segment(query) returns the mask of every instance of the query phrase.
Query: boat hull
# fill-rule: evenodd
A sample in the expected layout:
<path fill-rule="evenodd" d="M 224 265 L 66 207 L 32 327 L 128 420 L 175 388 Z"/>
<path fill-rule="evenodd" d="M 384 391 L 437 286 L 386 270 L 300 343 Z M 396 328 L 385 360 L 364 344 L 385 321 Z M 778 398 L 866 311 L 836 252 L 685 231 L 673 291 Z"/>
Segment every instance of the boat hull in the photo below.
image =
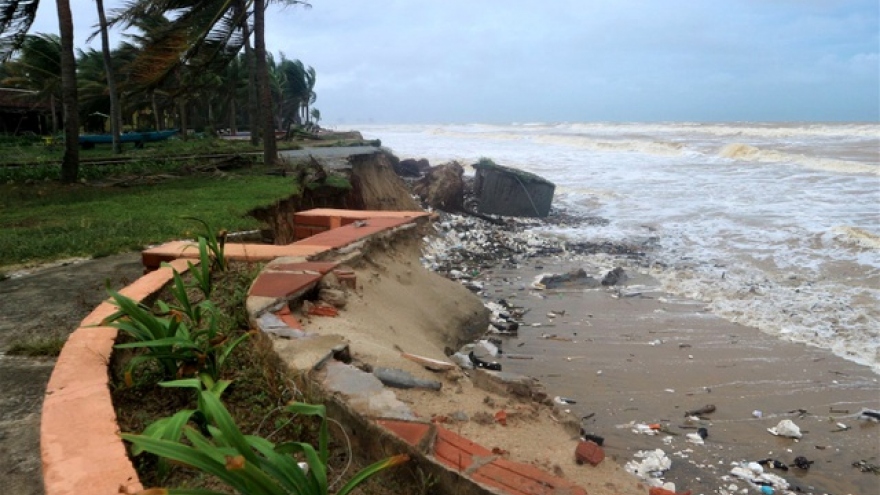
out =
<path fill-rule="evenodd" d="M 132 132 L 120 134 L 119 141 L 122 143 L 135 143 L 138 145 L 148 142 L 153 142 L 165 140 L 177 133 L 177 129 L 170 130 L 143 132 Z M 96 134 L 92 135 L 79 135 L 79 144 L 85 148 L 89 148 L 93 147 L 97 144 L 108 144 L 112 143 L 112 135 L 108 134 Z"/>

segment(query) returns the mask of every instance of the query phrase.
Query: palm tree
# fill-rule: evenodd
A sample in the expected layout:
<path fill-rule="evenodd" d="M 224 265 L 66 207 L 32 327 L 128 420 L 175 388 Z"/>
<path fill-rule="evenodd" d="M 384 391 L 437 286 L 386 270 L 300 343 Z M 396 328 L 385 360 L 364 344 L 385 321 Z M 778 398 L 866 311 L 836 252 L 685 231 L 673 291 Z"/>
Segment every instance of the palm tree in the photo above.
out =
<path fill-rule="evenodd" d="M 51 109 L 52 130 L 55 134 L 58 130 L 57 107 L 56 102 L 60 97 L 61 86 L 60 69 L 60 54 L 61 48 L 60 39 L 56 34 L 26 35 L 14 59 L 5 64 L 6 76 L 2 80 L 3 85 L 32 90 L 36 92 L 41 101 L 45 101 Z"/>
<path fill-rule="evenodd" d="M 107 19 L 105 14 L 103 0 L 96 0 L 96 4 L 99 18 L 99 29 L 101 38 L 103 65 L 104 63 L 107 84 L 110 102 L 110 116 L 112 139 L 112 148 L 114 153 L 121 153 L 122 149 L 120 139 L 120 135 L 122 123 L 121 111 L 119 99 L 119 95 L 116 84 L 110 51 Z"/>
<path fill-rule="evenodd" d="M 74 55 L 74 34 L 71 10 L 69 0 L 56 0 L 61 47 L 60 57 L 61 91 L 65 140 L 65 151 L 62 159 L 61 178 L 62 182 L 73 182 L 77 180 L 79 164 L 79 149 L 78 145 L 79 123 L 77 107 L 76 63 Z M 0 61 L 6 61 L 12 53 L 20 47 L 26 34 L 33 22 L 39 5 L 39 0 L 0 0 Z"/>

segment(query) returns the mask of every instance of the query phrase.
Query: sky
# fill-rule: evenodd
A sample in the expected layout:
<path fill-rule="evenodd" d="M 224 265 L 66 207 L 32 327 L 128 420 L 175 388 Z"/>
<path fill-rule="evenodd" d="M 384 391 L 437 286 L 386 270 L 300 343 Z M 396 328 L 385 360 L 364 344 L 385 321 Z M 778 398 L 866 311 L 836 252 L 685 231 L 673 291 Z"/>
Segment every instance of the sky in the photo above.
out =
<path fill-rule="evenodd" d="M 505 0 L 314 0 L 310 9 L 270 4 L 267 16 L 267 46 L 276 56 L 280 53 L 314 67 L 317 73 L 316 93 L 323 124 L 384 123 L 475 123 L 612 121 L 880 121 L 880 1 L 871 0 L 550 0 L 546 2 Z M 77 46 L 82 47 L 97 18 L 93 0 L 72 0 Z M 53 0 L 42 0 L 32 32 L 58 32 Z M 104 0 L 108 10 L 123 4 L 117 0 Z"/>

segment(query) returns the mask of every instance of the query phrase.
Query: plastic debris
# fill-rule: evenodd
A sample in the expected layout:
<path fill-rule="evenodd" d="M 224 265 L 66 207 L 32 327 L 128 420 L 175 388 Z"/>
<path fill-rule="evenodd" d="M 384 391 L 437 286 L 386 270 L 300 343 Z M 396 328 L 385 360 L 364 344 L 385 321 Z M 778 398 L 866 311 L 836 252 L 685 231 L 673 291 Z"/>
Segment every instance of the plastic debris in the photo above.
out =
<path fill-rule="evenodd" d="M 799 456 L 794 459 L 794 465 L 798 468 L 804 470 L 808 470 L 814 462 L 809 460 L 803 456 Z"/>
<path fill-rule="evenodd" d="M 574 404 L 578 403 L 574 400 L 569 398 L 559 396 L 555 396 L 557 397 L 554 397 L 554 402 L 561 405 L 566 404 Z"/>
<path fill-rule="evenodd" d="M 763 466 L 770 468 L 778 469 L 784 471 L 788 471 L 788 466 L 784 463 L 778 460 L 768 458 L 756 461 Z"/>
<path fill-rule="evenodd" d="M 866 409 L 860 412 L 859 418 L 867 420 L 876 422 L 880 422 L 880 411 L 877 411 Z"/>
<path fill-rule="evenodd" d="M 801 439 L 802 435 L 799 427 L 793 422 L 790 420 L 786 419 L 779 422 L 776 427 L 768 428 L 767 431 L 774 435 L 797 439 Z"/>
<path fill-rule="evenodd" d="M 662 449 L 657 449 L 648 451 L 640 451 L 634 454 L 634 457 L 642 461 L 629 461 L 625 466 L 626 471 L 646 481 L 659 478 L 668 470 L 671 468 L 672 462 Z"/>
<path fill-rule="evenodd" d="M 762 411 L 758 410 L 754 410 L 752 413 L 752 416 L 759 419 L 763 417 L 763 415 Z"/>

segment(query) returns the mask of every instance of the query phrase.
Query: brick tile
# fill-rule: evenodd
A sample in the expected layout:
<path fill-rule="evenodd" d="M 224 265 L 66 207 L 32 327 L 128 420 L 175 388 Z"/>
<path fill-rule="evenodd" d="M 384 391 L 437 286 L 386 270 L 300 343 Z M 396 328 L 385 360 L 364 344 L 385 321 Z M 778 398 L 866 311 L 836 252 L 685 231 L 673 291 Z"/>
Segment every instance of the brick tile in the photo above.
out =
<path fill-rule="evenodd" d="M 492 452 L 488 449 L 480 445 L 445 428 L 437 426 L 437 436 L 434 446 L 434 456 L 439 461 L 453 469 L 461 471 L 469 468 L 474 461 L 474 457 L 487 457 L 492 456 Z"/>
<path fill-rule="evenodd" d="M 320 280 L 321 275 L 315 274 L 305 274 L 265 272 L 257 277 L 251 286 L 248 296 L 255 296 L 281 298 L 289 296 L 315 283 Z"/>
<path fill-rule="evenodd" d="M 315 262 L 303 261 L 305 262 L 285 263 L 273 263 L 266 267 L 267 269 L 274 272 L 285 272 L 308 271 L 317 272 L 323 275 L 336 268 L 340 264 L 333 262 Z"/>
<path fill-rule="evenodd" d="M 491 487 L 500 489 L 506 493 L 518 495 L 587 495 L 587 491 L 566 480 L 553 476 L 546 472 L 528 464 L 517 463 L 501 459 L 497 459 L 492 462 L 481 467 L 473 473 L 472 478 L 477 482 Z"/>
<path fill-rule="evenodd" d="M 386 419 L 380 419 L 375 422 L 384 427 L 409 444 L 415 446 L 423 439 L 430 429 L 430 424 Z"/>

